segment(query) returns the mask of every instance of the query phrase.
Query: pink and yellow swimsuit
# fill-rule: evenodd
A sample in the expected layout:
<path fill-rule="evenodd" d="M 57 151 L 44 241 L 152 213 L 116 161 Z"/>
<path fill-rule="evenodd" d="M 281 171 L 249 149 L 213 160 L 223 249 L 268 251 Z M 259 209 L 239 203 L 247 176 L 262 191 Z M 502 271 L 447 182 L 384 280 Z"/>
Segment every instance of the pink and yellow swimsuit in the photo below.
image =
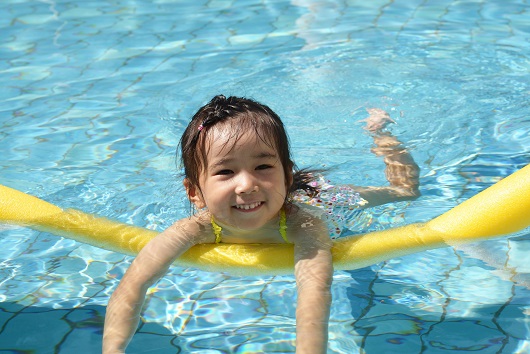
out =
<path fill-rule="evenodd" d="M 351 186 L 343 185 L 336 186 L 331 184 L 321 175 L 317 175 L 316 180 L 311 183 L 313 187 L 317 188 L 319 191 L 316 196 L 310 196 L 303 190 L 297 190 L 293 196 L 293 201 L 301 204 L 305 204 L 320 209 L 320 218 L 326 222 L 328 226 L 328 230 L 332 239 L 338 238 L 341 234 L 348 223 L 352 221 L 357 214 L 359 209 L 368 202 L 360 196 Z"/>

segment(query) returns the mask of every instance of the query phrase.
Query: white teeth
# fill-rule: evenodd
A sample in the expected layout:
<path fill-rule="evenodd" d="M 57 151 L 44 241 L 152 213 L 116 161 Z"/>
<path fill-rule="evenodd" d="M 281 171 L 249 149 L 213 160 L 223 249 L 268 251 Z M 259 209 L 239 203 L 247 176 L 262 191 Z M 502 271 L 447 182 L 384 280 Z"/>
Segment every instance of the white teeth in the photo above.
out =
<path fill-rule="evenodd" d="M 236 208 L 241 209 L 247 210 L 255 208 L 261 205 L 263 203 L 259 202 L 255 202 L 257 203 L 247 204 L 236 205 Z"/>

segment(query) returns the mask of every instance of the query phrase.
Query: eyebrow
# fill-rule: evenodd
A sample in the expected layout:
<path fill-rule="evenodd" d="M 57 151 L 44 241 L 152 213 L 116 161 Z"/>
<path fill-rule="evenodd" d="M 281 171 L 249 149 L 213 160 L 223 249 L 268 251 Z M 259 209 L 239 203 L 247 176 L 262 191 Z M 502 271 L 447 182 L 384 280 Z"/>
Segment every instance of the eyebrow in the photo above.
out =
<path fill-rule="evenodd" d="M 250 157 L 253 159 L 278 159 L 278 155 L 274 153 L 266 152 L 261 152 L 257 154 Z M 228 163 L 229 163 L 236 159 L 228 157 L 230 158 L 221 158 L 210 165 L 209 168 L 216 168 Z"/>

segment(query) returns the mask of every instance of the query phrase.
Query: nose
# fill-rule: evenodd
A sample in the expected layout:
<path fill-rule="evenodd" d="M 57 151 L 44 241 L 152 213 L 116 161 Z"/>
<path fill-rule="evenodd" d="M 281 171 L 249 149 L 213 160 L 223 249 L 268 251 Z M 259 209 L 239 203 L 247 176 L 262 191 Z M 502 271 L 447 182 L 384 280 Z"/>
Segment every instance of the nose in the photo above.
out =
<path fill-rule="evenodd" d="M 253 175 L 249 173 L 244 172 L 242 173 L 241 173 L 237 180 L 236 190 L 236 194 L 247 194 L 255 192 L 259 190 L 256 179 Z"/>

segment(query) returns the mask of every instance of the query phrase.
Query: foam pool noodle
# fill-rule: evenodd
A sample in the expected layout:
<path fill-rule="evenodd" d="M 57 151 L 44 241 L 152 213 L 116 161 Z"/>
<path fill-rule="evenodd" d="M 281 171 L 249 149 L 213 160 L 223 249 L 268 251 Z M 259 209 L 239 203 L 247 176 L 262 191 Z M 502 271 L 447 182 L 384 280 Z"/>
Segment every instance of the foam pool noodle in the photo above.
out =
<path fill-rule="evenodd" d="M 473 242 L 518 232 L 530 226 L 530 164 L 443 214 L 426 223 L 418 223 L 376 232 L 342 238 L 334 241 L 332 251 L 335 270 L 354 270 L 386 260 L 430 249 Z M 137 254 L 146 243 L 158 234 L 154 231 L 122 223 L 71 209 L 64 210 L 47 202 L 19 191 L 0 185 L 0 223 L 14 224 L 52 233 L 105 249 L 131 255 Z M 201 244 L 193 247 L 175 261 L 176 266 L 193 267 L 207 271 L 226 272 L 236 275 L 283 274 L 292 274 L 294 269 L 293 245 L 287 244 Z"/>

